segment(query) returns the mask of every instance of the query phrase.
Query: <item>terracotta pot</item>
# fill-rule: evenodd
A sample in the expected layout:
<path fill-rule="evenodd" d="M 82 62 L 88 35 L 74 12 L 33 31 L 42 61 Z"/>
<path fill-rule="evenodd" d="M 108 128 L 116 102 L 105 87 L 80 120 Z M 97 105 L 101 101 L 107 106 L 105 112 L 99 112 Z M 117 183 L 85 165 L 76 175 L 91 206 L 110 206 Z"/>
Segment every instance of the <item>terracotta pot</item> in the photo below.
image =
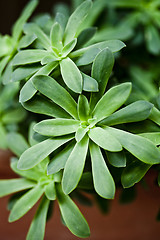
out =
<path fill-rule="evenodd" d="M 119 200 L 120 190 L 117 191 L 115 199 L 112 201 L 110 213 L 107 215 L 102 215 L 95 203 L 93 207 L 85 207 L 78 204 L 82 212 L 85 216 L 90 226 L 91 230 L 91 236 L 87 239 L 94 240 L 158 240 L 160 235 L 160 223 L 155 220 L 158 211 L 160 206 L 160 189 L 154 183 L 156 175 L 155 171 L 151 171 L 146 177 L 147 182 L 149 185 L 149 189 L 145 190 L 140 184 L 137 184 L 137 197 L 135 201 L 130 204 L 122 205 L 119 204 Z M 6 208 L 7 203 L 9 196 L 4 198 L 0 199 L 0 211 L 1 215 L 0 220 L 0 239 L 5 240 L 24 240 L 29 227 L 31 221 L 36 210 L 36 206 L 25 216 L 20 220 L 14 223 L 8 223 L 7 220 L 9 213 Z M 61 223 L 59 211 L 57 204 L 55 204 L 54 214 L 47 224 L 46 231 L 45 240 L 75 240 L 79 238 L 73 236 Z M 8 178 L 15 177 L 15 175 L 9 168 L 9 162 L 8 158 L 11 154 L 9 152 L 3 153 L 1 151 L 0 156 L 4 158 L 0 160 L 1 167 L 0 168 L 1 178 Z"/>

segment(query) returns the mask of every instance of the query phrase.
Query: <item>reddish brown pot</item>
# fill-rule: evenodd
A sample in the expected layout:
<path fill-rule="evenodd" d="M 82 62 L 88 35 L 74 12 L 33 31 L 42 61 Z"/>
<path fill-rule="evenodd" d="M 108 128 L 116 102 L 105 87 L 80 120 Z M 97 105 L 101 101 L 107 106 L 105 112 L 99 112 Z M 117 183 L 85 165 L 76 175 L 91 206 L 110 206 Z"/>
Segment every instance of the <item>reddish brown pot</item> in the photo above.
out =
<path fill-rule="evenodd" d="M 90 226 L 91 230 L 91 236 L 87 239 L 94 240 L 158 240 L 160 235 L 160 223 L 156 222 L 155 218 L 159 209 L 160 205 L 160 189 L 154 184 L 156 173 L 152 170 L 146 177 L 149 186 L 148 190 L 143 189 L 140 184 L 137 184 L 137 191 L 138 195 L 136 199 L 133 203 L 124 205 L 120 205 L 118 200 L 120 192 L 119 189 L 116 194 L 115 200 L 113 200 L 110 213 L 107 215 L 102 215 L 99 210 L 96 206 L 90 207 L 79 206 L 81 210 L 85 216 Z M 0 239 L 5 240 L 24 240 L 31 221 L 37 207 L 35 207 L 25 216 L 20 220 L 14 223 L 8 223 L 7 220 L 9 213 L 6 208 L 8 197 L 0 199 Z M 75 240 L 79 238 L 75 237 L 61 224 L 59 212 L 57 204 L 56 203 L 53 216 L 47 224 L 46 231 L 45 240 Z M 9 168 L 9 162 L 8 158 L 10 155 L 9 151 L 5 153 L 0 152 L 0 173 L 0 178 L 8 178 L 15 177 L 15 175 Z"/>

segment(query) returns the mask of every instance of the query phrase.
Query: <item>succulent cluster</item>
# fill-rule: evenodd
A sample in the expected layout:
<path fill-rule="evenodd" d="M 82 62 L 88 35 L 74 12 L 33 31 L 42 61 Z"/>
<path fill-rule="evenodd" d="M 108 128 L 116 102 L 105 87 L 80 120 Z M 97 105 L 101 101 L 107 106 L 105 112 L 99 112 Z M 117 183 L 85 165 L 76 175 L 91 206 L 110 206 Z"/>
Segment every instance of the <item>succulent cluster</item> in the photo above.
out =
<path fill-rule="evenodd" d="M 159 6 L 159 1 L 137 1 L 131 2 L 124 0 L 115 1 L 97 0 L 73 1 L 73 6 L 77 8 L 69 15 L 68 7 L 64 5 L 59 5 L 55 16 L 42 15 L 34 17 L 29 23 L 25 23 L 31 15 L 37 4 L 37 0 L 31 0 L 13 28 L 13 36 L 1 36 L 0 41 L 2 50 L 0 54 L 1 91 L 0 100 L 0 148 L 9 148 L 17 157 L 11 158 L 11 169 L 21 177 L 10 180 L 0 180 L 0 197 L 13 193 L 18 192 L 11 197 L 9 205 L 11 212 L 9 218 L 10 222 L 16 221 L 27 213 L 37 201 L 41 198 L 40 204 L 28 232 L 27 239 L 43 239 L 45 232 L 45 224 L 53 202 L 57 199 L 63 221 L 72 233 L 79 237 L 88 237 L 90 233 L 89 226 L 72 199 L 73 193 L 86 191 L 105 199 L 113 199 L 117 187 L 121 185 L 125 188 L 132 187 L 143 178 L 145 174 L 152 166 L 160 163 L 160 152 L 158 148 L 160 143 L 160 102 L 157 79 L 160 75 L 157 65 L 149 62 L 149 54 L 142 60 L 137 59 L 137 67 L 134 60 L 136 56 L 135 45 L 138 50 L 144 41 L 133 34 L 138 25 L 137 20 L 145 26 L 147 46 L 149 53 L 159 55 L 160 43 L 158 32 L 159 20 L 153 21 L 155 15 L 160 17 Z M 125 45 L 121 40 L 128 41 L 130 47 L 127 59 L 127 50 L 121 53 Z M 107 13 L 107 25 L 101 23 L 99 16 L 104 16 L 104 9 Z M 126 7 L 125 17 L 121 18 L 121 10 Z M 159 63 L 158 57 L 154 57 L 154 63 Z M 114 60 L 116 58 L 116 65 L 113 70 Z M 156 37 L 156 44 L 152 43 Z M 147 51 L 142 48 L 141 52 Z M 147 8 L 152 9 L 150 13 Z M 128 12 L 128 8 L 133 10 Z M 112 13 L 115 17 L 113 21 Z M 99 28 L 95 27 L 96 23 Z"/>

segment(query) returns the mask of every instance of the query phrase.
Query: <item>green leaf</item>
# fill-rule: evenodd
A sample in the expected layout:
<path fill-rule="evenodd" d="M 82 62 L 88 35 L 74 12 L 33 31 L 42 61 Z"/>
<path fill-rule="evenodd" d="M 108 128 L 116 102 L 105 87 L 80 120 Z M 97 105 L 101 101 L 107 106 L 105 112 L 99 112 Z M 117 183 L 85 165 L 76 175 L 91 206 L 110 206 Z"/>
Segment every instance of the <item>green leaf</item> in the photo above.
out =
<path fill-rule="evenodd" d="M 13 68 L 12 63 L 13 65 L 13 60 L 11 60 L 6 67 L 3 73 L 2 78 L 2 83 L 5 85 L 10 84 L 8 83 L 12 82 L 12 76 Z"/>
<path fill-rule="evenodd" d="M 65 194 L 68 194 L 73 191 L 76 187 L 77 186 L 82 174 L 84 168 L 88 147 L 89 140 L 88 136 L 85 136 L 78 144 L 77 142 L 67 161 L 65 165 L 62 181 L 62 187 Z"/>
<path fill-rule="evenodd" d="M 151 132 L 147 133 L 142 133 L 138 135 L 148 139 L 154 143 L 155 145 L 159 145 L 160 143 L 160 132 Z"/>
<path fill-rule="evenodd" d="M 25 23 L 31 15 L 34 10 L 38 4 L 38 1 L 37 0 L 34 0 L 30 1 L 24 9 L 22 13 L 21 14 L 21 15 L 16 22 L 13 27 L 13 32 L 12 30 L 13 37 L 15 40 L 16 42 L 19 39 L 22 33 L 23 27 Z"/>
<path fill-rule="evenodd" d="M 29 77 L 30 77 L 42 67 L 35 65 L 28 65 L 26 66 L 22 66 L 15 69 L 12 74 L 12 81 L 14 82 L 24 80 Z"/>
<path fill-rule="evenodd" d="M 29 148 L 29 146 L 25 139 L 22 135 L 18 133 L 11 132 L 7 134 L 7 140 L 9 149 L 15 154 L 19 157 L 20 157 L 20 156 L 23 152 Z"/>
<path fill-rule="evenodd" d="M 16 178 L 18 179 L 4 180 L 0 180 L 0 197 L 2 197 L 12 193 L 17 192 L 22 190 L 31 188 L 35 186 L 35 183 L 31 181 L 24 179 L 20 179 Z"/>
<path fill-rule="evenodd" d="M 44 239 L 45 232 L 45 228 L 47 216 L 49 205 L 50 201 L 44 197 L 43 197 L 41 201 L 35 216 L 30 226 L 29 230 L 27 234 L 26 240 L 31 240 L 35 239 L 42 240 Z"/>
<path fill-rule="evenodd" d="M 75 10 L 69 18 L 65 31 L 64 36 L 64 41 L 65 45 L 73 39 L 75 38 L 78 32 L 80 26 L 82 22 L 83 22 L 87 15 L 92 5 L 92 2 L 90 0 L 86 0 Z"/>
<path fill-rule="evenodd" d="M 26 116 L 26 112 L 22 107 L 18 107 L 15 109 L 8 110 L 8 112 L 7 112 L 3 115 L 2 120 L 5 124 L 9 124 L 21 122 L 25 117 Z"/>
<path fill-rule="evenodd" d="M 37 36 L 33 33 L 34 34 L 29 34 L 22 37 L 18 45 L 18 47 L 19 49 L 26 48 L 34 42 L 37 38 Z"/>
<path fill-rule="evenodd" d="M 82 91 L 82 87 L 83 81 L 82 76 L 79 69 L 77 67 L 73 61 L 69 58 L 64 58 L 60 63 L 60 67 L 62 76 L 64 81 L 69 88 L 73 91 L 77 93 L 81 93 Z"/>
<path fill-rule="evenodd" d="M 135 161 L 133 162 L 126 167 L 123 172 L 121 177 L 121 181 L 124 188 L 128 188 L 131 187 L 137 183 L 141 180 L 152 165 L 146 164 L 142 162 L 138 161 Z"/>
<path fill-rule="evenodd" d="M 2 123 L 0 121 L 0 149 L 7 149 L 7 144 L 6 133 L 7 135 L 6 130 Z"/>
<path fill-rule="evenodd" d="M 149 52 L 155 55 L 158 55 L 160 52 L 160 38 L 158 29 L 152 24 L 149 25 L 145 27 L 145 32 L 146 42 L 147 48 Z"/>
<path fill-rule="evenodd" d="M 14 58 L 13 59 L 13 63 L 14 67 L 16 65 L 22 65 L 29 64 L 33 63 L 40 62 L 42 58 L 43 58 L 47 55 L 47 51 L 46 50 L 34 49 L 25 49 L 27 50 L 22 50 L 16 54 Z"/>
<path fill-rule="evenodd" d="M 82 175 L 82 176 L 78 185 L 77 188 L 83 189 L 84 191 L 84 189 L 89 190 L 93 190 L 94 189 L 93 185 L 93 181 L 91 172 L 84 172 Z"/>
<path fill-rule="evenodd" d="M 84 91 L 93 92 L 98 92 L 98 82 L 93 78 L 81 72 L 83 79 L 83 89 Z"/>
<path fill-rule="evenodd" d="M 160 111 L 155 107 L 153 107 L 150 115 L 149 118 L 150 119 L 154 122 L 160 126 Z"/>
<path fill-rule="evenodd" d="M 66 16 L 66 14 L 59 12 L 57 12 L 55 17 L 55 21 L 60 25 L 63 32 L 64 32 L 67 22 L 68 18 L 68 16 Z"/>
<path fill-rule="evenodd" d="M 66 45 L 63 47 L 62 52 L 63 53 L 61 53 L 63 58 L 67 57 L 67 56 L 75 47 L 77 42 L 77 38 L 74 39 Z"/>
<path fill-rule="evenodd" d="M 95 34 L 97 30 L 97 28 L 95 27 L 90 27 L 85 29 L 79 34 L 79 35 L 77 39 L 77 43 L 76 48 L 78 49 L 80 48 L 88 42 Z"/>
<path fill-rule="evenodd" d="M 72 52 L 69 56 L 72 58 L 78 57 L 83 55 L 86 51 L 90 50 L 90 51 L 96 48 L 102 50 L 106 48 L 109 48 L 113 53 L 116 52 L 120 51 L 120 50 L 126 46 L 122 41 L 118 40 L 109 40 L 101 42 L 100 42 L 80 49 Z"/>
<path fill-rule="evenodd" d="M 153 143 L 149 140 L 143 137 L 133 134 L 117 129 L 109 127 L 107 127 L 107 129 L 110 133 L 111 134 L 117 138 L 124 148 L 134 155 L 136 157 L 141 161 L 147 164 L 156 164 L 160 163 L 160 153 L 159 151 Z"/>
<path fill-rule="evenodd" d="M 47 185 L 46 185 L 45 189 L 45 193 L 46 197 L 50 200 L 56 200 L 56 194 L 55 183 L 56 182 L 52 181 Z"/>
<path fill-rule="evenodd" d="M 62 40 L 62 30 L 61 25 L 57 22 L 56 21 L 52 27 L 50 34 L 51 45 L 56 48 L 57 48 L 57 50 L 61 51 L 62 47 L 63 47 Z"/>
<path fill-rule="evenodd" d="M 87 222 L 81 213 L 78 208 L 75 204 L 71 199 L 71 198 L 63 193 L 60 185 L 57 185 L 57 193 L 58 201 L 61 213 L 63 218 L 66 225 L 73 234 L 79 237 L 80 237 L 84 238 L 89 236 L 90 234 L 90 230 Z"/>
<path fill-rule="evenodd" d="M 84 95 L 80 95 L 78 99 L 78 115 L 80 120 L 83 121 L 84 121 L 88 120 L 90 109 L 89 105 L 88 100 Z"/>
<path fill-rule="evenodd" d="M 58 172 L 62 169 L 64 169 L 66 162 L 72 151 L 75 144 L 76 143 L 72 142 L 68 145 L 61 151 L 53 157 L 48 165 L 47 170 L 47 174 L 49 175 L 54 174 Z"/>
<path fill-rule="evenodd" d="M 32 112 L 46 115 L 59 118 L 71 118 L 71 116 L 65 111 L 63 109 L 53 102 L 50 101 L 46 99 L 42 96 L 35 95 L 30 101 L 24 102 L 22 104 L 25 109 Z"/>
<path fill-rule="evenodd" d="M 33 23 L 28 23 L 24 25 L 24 33 L 28 34 L 32 34 L 34 33 L 37 37 L 38 41 L 45 49 L 49 49 L 50 47 L 51 46 L 49 37 L 45 34 L 37 24 Z"/>
<path fill-rule="evenodd" d="M 37 91 L 35 87 L 34 87 L 32 83 L 32 79 L 36 76 L 41 75 L 48 75 L 57 67 L 58 63 L 56 62 L 53 62 L 49 63 L 43 67 L 32 76 L 32 78 L 30 78 L 22 88 L 20 92 L 20 94 L 19 101 L 22 102 L 20 103 L 25 102 L 29 100 L 34 96 Z"/>
<path fill-rule="evenodd" d="M 18 158 L 13 157 L 11 158 L 11 162 L 10 166 L 13 171 L 19 175 L 28 179 L 29 179 L 33 180 L 37 182 L 42 176 L 42 172 L 39 171 L 35 168 L 34 168 L 30 170 L 20 170 L 17 168 L 18 162 Z"/>
<path fill-rule="evenodd" d="M 26 150 L 21 156 L 18 163 L 18 168 L 22 170 L 26 170 L 32 168 L 42 161 L 44 159 L 51 153 L 59 147 L 65 143 L 71 140 L 74 137 L 69 136 L 65 136 L 65 137 L 44 140 L 44 141 L 37 144 Z"/>
<path fill-rule="evenodd" d="M 92 167 L 92 171 L 93 177 L 94 187 L 97 193 L 102 197 L 108 199 L 113 199 L 115 194 L 115 184 L 113 179 L 111 175 L 105 162 L 102 154 L 99 147 L 95 144 L 92 141 L 90 144 L 90 148 Z"/>
<path fill-rule="evenodd" d="M 106 150 L 113 152 L 121 151 L 122 150 L 122 146 L 115 136 L 111 136 L 113 135 L 108 132 L 108 131 L 103 129 L 99 127 L 96 127 L 92 129 L 91 128 L 88 134 L 89 136 L 97 145 Z"/>
<path fill-rule="evenodd" d="M 65 110 L 72 116 L 77 119 L 78 119 L 77 112 L 77 105 L 76 103 L 69 93 L 60 85 L 52 78 L 47 76 L 37 76 L 33 78 L 33 83 L 37 90 L 39 90 L 41 93 L 49 98 Z M 54 92 L 53 90 L 54 88 Z"/>
<path fill-rule="evenodd" d="M 114 62 L 114 58 L 113 54 L 109 48 L 105 48 L 107 49 L 102 50 L 96 57 L 93 63 L 92 67 L 92 71 L 91 76 L 95 79 L 96 79 L 98 83 L 99 91 L 98 93 L 93 93 L 91 96 L 91 106 L 92 110 L 93 108 L 97 102 L 103 95 L 105 91 L 107 84 L 113 68 Z"/>
<path fill-rule="evenodd" d="M 37 185 L 37 186 L 23 195 L 16 203 L 12 209 L 9 218 L 9 222 L 13 222 L 17 220 L 23 216 L 32 208 L 42 195 L 44 191 L 43 187 L 41 185 Z"/>
<path fill-rule="evenodd" d="M 110 115 L 114 112 L 120 107 L 124 104 L 128 97 L 131 91 L 131 83 L 127 82 L 125 83 L 123 83 L 114 87 L 113 87 L 106 92 L 98 102 L 95 107 L 92 114 L 93 114 L 93 118 L 97 118 L 97 122 L 104 119 L 106 117 Z"/>
<path fill-rule="evenodd" d="M 112 152 L 106 151 L 106 154 L 109 162 L 112 166 L 120 168 L 118 167 L 126 167 L 126 157 L 123 151 L 119 152 Z"/>
<path fill-rule="evenodd" d="M 60 136 L 76 132 L 76 131 L 80 124 L 80 122 L 76 120 L 70 119 L 65 119 L 59 118 L 61 119 L 54 119 L 44 120 L 34 126 L 34 130 L 40 134 L 42 135 L 49 136 Z"/>
<path fill-rule="evenodd" d="M 5 56 L 7 57 L 3 57 L 0 62 L 0 78 L 2 74 L 2 73 L 4 70 L 8 62 L 11 57 L 12 56 Z M 0 80 L 0 82 L 1 82 L 1 81 Z"/>
<path fill-rule="evenodd" d="M 76 64 L 79 68 L 79 66 L 84 66 L 92 63 L 95 59 L 98 54 L 101 50 L 98 48 L 90 48 L 92 49 L 88 49 L 82 56 L 80 56 L 76 62 Z"/>
<path fill-rule="evenodd" d="M 114 113 L 110 116 L 100 122 L 99 123 L 99 124 L 112 126 L 113 125 L 125 123 L 132 122 L 136 122 L 145 120 L 150 114 L 153 107 L 153 104 L 150 103 L 146 101 L 141 100 L 134 102 L 127 106 Z"/>
<path fill-rule="evenodd" d="M 79 142 L 80 142 L 85 135 L 88 131 L 89 129 L 86 127 L 82 127 L 80 126 L 77 130 L 75 136 L 76 141 Z"/>

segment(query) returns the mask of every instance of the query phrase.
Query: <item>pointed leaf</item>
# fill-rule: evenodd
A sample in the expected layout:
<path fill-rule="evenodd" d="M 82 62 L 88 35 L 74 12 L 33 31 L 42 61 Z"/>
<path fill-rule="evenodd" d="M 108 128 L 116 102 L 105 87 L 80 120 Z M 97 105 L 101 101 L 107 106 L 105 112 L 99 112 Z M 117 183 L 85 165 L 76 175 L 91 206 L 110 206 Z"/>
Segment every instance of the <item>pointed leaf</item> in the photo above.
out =
<path fill-rule="evenodd" d="M 115 184 L 113 179 L 111 175 L 105 162 L 102 154 L 99 147 L 95 144 L 93 143 L 94 142 L 90 143 L 90 148 L 92 167 L 92 171 L 93 177 L 94 187 L 97 193 L 102 197 L 108 199 L 112 199 L 114 198 L 115 190 Z"/>
<path fill-rule="evenodd" d="M 136 157 L 141 161 L 147 164 L 156 164 L 160 163 L 160 153 L 159 151 L 153 143 L 149 140 L 143 137 L 133 134 L 117 129 L 109 127 L 105 127 L 110 133 L 111 134 L 117 138 L 124 148 L 134 155 Z"/>
<path fill-rule="evenodd" d="M 47 217 L 48 210 L 49 206 L 49 200 L 44 197 L 43 197 L 41 201 L 35 216 L 30 226 L 29 230 L 27 234 L 26 240 L 36 239 L 41 240 L 45 239 L 44 238 L 45 232 L 45 228 Z"/>
<path fill-rule="evenodd" d="M 97 30 L 97 28 L 95 27 L 91 27 L 84 29 L 79 35 L 77 41 L 76 49 L 77 48 L 79 49 L 80 48 L 88 42 L 95 34 Z"/>
<path fill-rule="evenodd" d="M 93 141 L 102 148 L 109 151 L 114 152 L 120 151 L 122 150 L 122 146 L 115 136 L 114 136 L 108 132 L 109 131 L 103 129 L 99 127 L 96 127 L 92 129 L 91 128 L 88 134 L 89 136 L 92 140 Z"/>
<path fill-rule="evenodd" d="M 138 161 L 135 161 L 133 162 L 126 167 L 123 172 L 121 177 L 121 181 L 124 188 L 128 188 L 133 186 L 133 185 L 137 183 L 141 180 L 152 165 L 146 164 L 142 162 Z"/>
<path fill-rule="evenodd" d="M 97 122 L 112 114 L 115 111 L 124 104 L 128 97 L 131 91 L 131 83 L 127 82 L 125 83 L 123 83 L 114 87 L 113 87 L 106 92 L 96 105 L 93 111 L 93 117 L 96 118 L 97 118 Z"/>
<path fill-rule="evenodd" d="M 85 52 L 84 53 L 82 56 L 80 56 L 76 62 L 76 64 L 79 68 L 79 66 L 84 66 L 92 63 L 95 59 L 98 54 L 101 50 L 98 48 L 93 48 L 89 49 Z M 72 52 L 70 55 L 71 57 Z"/>
<path fill-rule="evenodd" d="M 62 56 L 63 58 L 67 57 L 68 54 L 73 50 L 76 45 L 77 41 L 76 37 L 75 39 L 74 39 L 66 45 L 63 47 L 62 52 Z"/>
<path fill-rule="evenodd" d="M 90 110 L 89 105 L 87 98 L 83 95 L 80 95 L 78 101 L 78 112 L 79 118 L 81 121 L 85 121 L 88 120 Z"/>
<path fill-rule="evenodd" d="M 43 58 L 47 55 L 47 51 L 38 49 L 34 49 L 30 50 L 31 49 L 27 49 L 25 50 L 21 50 L 21 51 L 17 53 L 13 59 L 13 65 L 22 65 L 29 64 L 33 63 L 40 62 L 42 58 Z"/>
<path fill-rule="evenodd" d="M 5 128 L 1 122 L 0 123 L 0 149 L 7 149 L 7 141 L 6 137 L 7 133 Z"/>
<path fill-rule="evenodd" d="M 55 200 L 56 199 L 56 195 L 55 182 L 53 181 L 51 182 L 47 185 L 46 185 L 45 189 L 45 193 L 46 197 L 50 200 Z"/>
<path fill-rule="evenodd" d="M 88 131 L 89 129 L 85 127 L 80 126 L 77 130 L 75 136 L 76 141 L 79 142 L 80 142 L 85 135 Z"/>
<path fill-rule="evenodd" d="M 92 2 L 90 0 L 86 0 L 73 12 L 69 19 L 65 30 L 64 37 L 64 43 L 66 44 L 72 40 L 76 35 L 82 22 L 83 22 L 87 15 L 92 5 Z"/>
<path fill-rule="evenodd" d="M 41 93 L 49 98 L 64 109 L 65 110 L 72 116 L 77 119 L 78 118 L 77 113 L 77 105 L 76 103 L 69 93 L 60 85 L 52 78 L 47 76 L 37 76 L 33 78 L 33 83 L 37 90 L 39 90 Z M 54 88 L 54 92 L 53 90 Z"/>
<path fill-rule="evenodd" d="M 160 126 L 160 111 L 155 107 L 153 107 L 150 115 L 149 118 L 150 119 L 154 122 Z"/>
<path fill-rule="evenodd" d="M 81 93 L 82 91 L 82 87 L 83 81 L 82 76 L 79 69 L 77 67 L 73 61 L 69 58 L 64 58 L 60 63 L 60 67 L 62 76 L 64 81 L 69 88 L 73 91 L 77 93 Z"/>
<path fill-rule="evenodd" d="M 76 132 L 76 131 L 80 124 L 80 122 L 76 120 L 70 119 L 65 119 L 59 118 L 61 119 L 54 119 L 44 120 L 34 126 L 34 130 L 40 134 L 42 135 L 49 136 L 59 136 L 68 134 Z"/>
<path fill-rule="evenodd" d="M 112 152 L 106 151 L 106 154 L 109 162 L 112 166 L 117 167 L 126 167 L 126 157 L 123 151 L 119 152 Z"/>
<path fill-rule="evenodd" d="M 67 161 L 65 166 L 62 181 L 62 187 L 65 194 L 68 194 L 73 191 L 76 187 L 77 186 L 82 174 L 84 167 L 87 153 L 88 149 L 88 145 L 89 141 L 88 136 L 85 136 L 78 144 L 77 142 Z"/>
<path fill-rule="evenodd" d="M 19 67 L 14 70 L 12 74 L 12 81 L 14 82 L 24 80 L 29 77 L 30 77 L 42 67 L 35 65 L 28 66 L 30 65 L 28 65 L 26 66 Z"/>
<path fill-rule="evenodd" d="M 82 73 L 83 81 L 83 89 L 84 91 L 93 92 L 98 92 L 98 82 L 93 78 L 81 72 Z"/>
<path fill-rule="evenodd" d="M 150 103 L 146 101 L 139 100 L 139 101 L 134 102 L 127 106 L 114 113 L 110 116 L 98 123 L 104 125 L 108 125 L 110 126 L 125 123 L 132 122 L 136 122 L 145 120 L 150 114 L 153 107 L 153 104 Z"/>
<path fill-rule="evenodd" d="M 38 37 L 34 34 L 29 34 L 24 36 L 23 36 L 20 41 L 18 45 L 18 47 L 19 49 L 26 48 L 34 42 L 37 38 Z"/>
<path fill-rule="evenodd" d="M 17 192 L 22 190 L 31 188 L 35 186 L 35 182 L 24 179 L 20 179 L 16 178 L 18 179 L 4 180 L 0 180 L 0 197 L 2 197 L 12 193 Z"/>
<path fill-rule="evenodd" d="M 89 236 L 90 234 L 90 230 L 87 222 L 81 213 L 78 208 L 75 204 L 71 199 L 71 198 L 63 193 L 60 185 L 57 185 L 57 193 L 58 201 L 61 213 L 63 218 L 66 225 L 73 234 L 79 237 L 80 237 L 84 238 Z"/>
<path fill-rule="evenodd" d="M 60 52 L 63 46 L 62 41 L 62 29 L 59 23 L 57 22 L 56 21 L 52 27 L 50 34 L 51 45 L 56 48 L 57 48 Z"/>
<path fill-rule="evenodd" d="M 63 137 L 55 139 L 48 139 L 33 146 L 25 151 L 21 156 L 18 163 L 18 168 L 22 170 L 26 170 L 32 168 L 42 161 L 44 159 L 51 153 L 59 147 L 65 143 L 71 140 L 74 137 L 68 136 L 64 136 L 66 137 Z"/>
<path fill-rule="evenodd" d="M 13 207 L 10 214 L 9 218 L 9 222 L 13 222 L 17 220 L 23 216 L 32 208 L 42 195 L 44 191 L 43 187 L 41 185 L 37 185 L 37 186 L 23 195 L 16 203 Z"/>

